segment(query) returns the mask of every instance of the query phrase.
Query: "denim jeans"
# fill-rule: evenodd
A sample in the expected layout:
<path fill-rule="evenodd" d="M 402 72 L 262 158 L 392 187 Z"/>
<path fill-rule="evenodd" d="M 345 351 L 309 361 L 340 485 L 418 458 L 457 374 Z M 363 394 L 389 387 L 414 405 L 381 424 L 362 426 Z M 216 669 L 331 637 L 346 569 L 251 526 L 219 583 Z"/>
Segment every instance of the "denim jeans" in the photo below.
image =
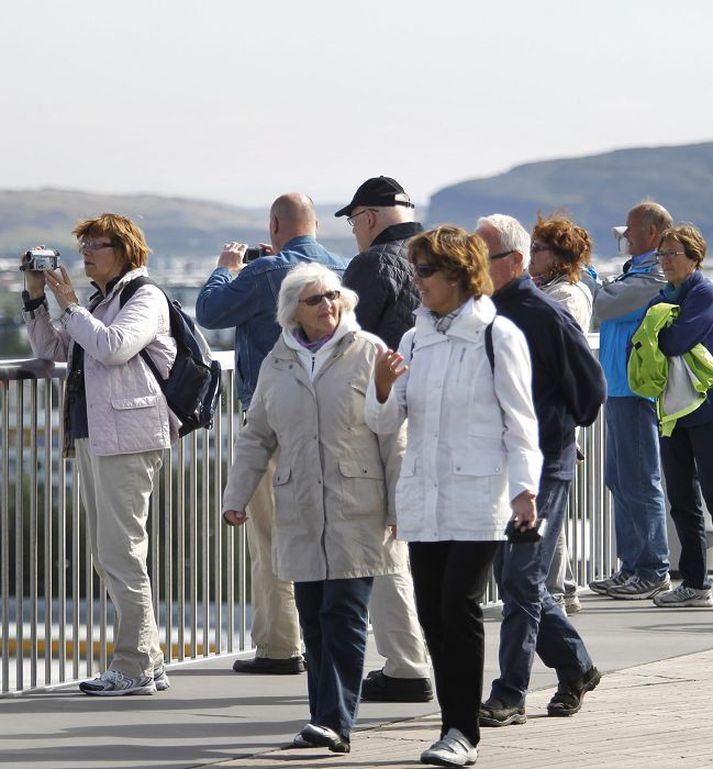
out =
<path fill-rule="evenodd" d="M 580 677 L 592 667 L 592 661 L 581 638 L 563 610 L 555 602 L 545 585 L 553 554 L 563 523 L 571 481 L 545 477 L 541 478 L 537 502 L 538 515 L 548 520 L 541 540 L 536 543 L 506 543 L 495 558 L 494 570 L 503 602 L 503 617 L 501 626 L 499 654 L 500 677 L 493 681 L 491 695 L 509 706 L 524 707 L 535 652 L 539 655 L 545 665 L 556 670 L 559 681 L 571 681 Z"/>
<path fill-rule="evenodd" d="M 478 716 L 481 701 L 484 657 L 484 637 L 483 616 L 480 603 L 488 581 L 492 560 L 501 543 L 495 541 L 438 541 L 434 542 L 409 542 L 409 549 L 417 610 L 431 656 L 442 722 L 441 737 L 451 728 L 456 728 L 476 746 L 480 739 Z"/>
<path fill-rule="evenodd" d="M 659 581 L 668 573 L 669 565 L 665 502 L 662 488 L 658 430 L 655 406 L 652 402 L 636 397 L 612 397 L 607 400 L 605 408 L 607 431 L 605 473 L 605 480 L 613 495 L 617 555 L 621 563 L 622 570 L 648 580 Z"/>
<path fill-rule="evenodd" d="M 295 598 L 305 646 L 311 724 L 329 727 L 348 741 L 356 719 L 361 689 L 368 630 L 368 616 L 367 609 L 373 585 L 373 577 L 302 582 L 294 582 Z"/>
<path fill-rule="evenodd" d="M 681 545 L 679 568 L 685 586 L 697 589 L 709 588 L 711 584 L 707 574 L 706 557 L 707 543 L 706 539 L 704 513 L 701 503 L 701 490 L 709 511 L 713 516 L 713 422 L 701 425 L 684 428 L 677 426 L 669 438 L 661 438 L 661 453 L 671 514 Z"/>

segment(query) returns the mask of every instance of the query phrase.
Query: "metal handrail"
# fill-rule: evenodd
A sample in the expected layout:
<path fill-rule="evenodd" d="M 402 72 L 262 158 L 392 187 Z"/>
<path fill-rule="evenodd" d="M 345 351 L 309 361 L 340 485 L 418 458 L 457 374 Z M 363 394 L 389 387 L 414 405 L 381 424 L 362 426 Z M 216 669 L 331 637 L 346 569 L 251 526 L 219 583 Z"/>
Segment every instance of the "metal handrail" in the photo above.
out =
<path fill-rule="evenodd" d="M 111 652 L 113 613 L 103 585 L 94 571 L 80 507 L 78 475 L 74 461 L 62 458 L 63 426 L 60 413 L 64 390 L 65 365 L 39 360 L 0 361 L 0 648 L 0 696 L 71 682 L 105 669 Z M 194 432 L 166 452 L 151 502 L 149 565 L 155 610 L 167 663 L 236 652 L 248 649 L 249 593 L 245 527 L 229 530 L 222 524 L 220 500 L 227 470 L 232 463 L 234 439 L 239 429 L 235 399 L 233 353 L 216 353 L 224 369 L 223 391 L 213 430 Z M 612 572 L 615 562 L 610 500 L 604 484 L 604 424 L 602 418 L 580 433 L 579 439 L 587 459 L 577 469 L 571 493 L 566 528 L 574 572 L 580 585 Z M 495 602 L 499 596 L 492 580 L 485 600 Z M 590 344 L 597 351 L 599 337 L 590 334 Z"/>

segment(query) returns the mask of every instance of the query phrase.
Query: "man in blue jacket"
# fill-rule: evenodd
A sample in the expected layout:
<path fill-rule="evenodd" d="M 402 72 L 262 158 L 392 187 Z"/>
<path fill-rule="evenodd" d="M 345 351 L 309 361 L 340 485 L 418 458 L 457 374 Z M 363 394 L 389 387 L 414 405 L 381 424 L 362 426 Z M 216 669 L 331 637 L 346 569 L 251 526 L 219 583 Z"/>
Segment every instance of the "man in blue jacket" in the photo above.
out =
<path fill-rule="evenodd" d="M 666 283 L 655 253 L 662 232 L 673 223 L 667 210 L 655 202 L 643 202 L 629 211 L 623 237 L 628 241 L 631 258 L 624 266 L 622 274 L 601 286 L 595 296 L 593 312 L 600 321 L 600 358 L 607 379 L 608 395 L 605 411 L 607 434 L 605 454 L 605 481 L 612 493 L 617 553 L 620 567 L 612 576 L 590 582 L 590 588 L 596 593 L 619 599 L 638 600 L 651 598 L 670 589 L 669 562 L 665 504 L 661 481 L 661 471 L 656 410 L 654 401 L 634 394 L 629 387 L 627 373 L 627 345 L 644 316 L 648 303 Z"/>
<path fill-rule="evenodd" d="M 265 245 L 266 255 L 245 264 L 244 257 L 247 245 L 236 241 L 226 244 L 216 267 L 199 293 L 196 304 L 196 319 L 202 326 L 213 329 L 235 327 L 235 372 L 237 391 L 244 414 L 248 408 L 257 382 L 260 365 L 279 337 L 280 328 L 275 319 L 278 295 L 282 281 L 292 267 L 300 263 L 316 261 L 342 275 L 346 266 L 342 258 L 328 251 L 316 241 L 317 219 L 312 200 L 304 194 L 288 193 L 277 198 L 271 206 L 269 226 L 271 245 Z M 232 668 L 239 673 L 291 674 L 304 672 L 298 621 L 292 584 L 277 580 L 272 571 L 272 529 L 274 514 L 274 499 L 272 493 L 272 476 L 274 468 L 271 464 L 249 505 L 246 527 L 251 560 L 252 616 L 251 632 L 257 655 L 251 660 L 236 660 Z"/>
<path fill-rule="evenodd" d="M 479 219 L 476 231 L 488 246 L 494 293 L 492 298 L 498 313 L 510 319 L 525 335 L 532 360 L 533 400 L 538 419 L 540 448 L 544 459 L 536 503 L 538 516 L 546 521 L 541 541 L 503 545 L 493 566 L 503 602 L 499 655 L 500 676 L 493 681 L 490 697 L 481 705 L 480 722 L 481 726 L 502 726 L 526 722 L 525 703 L 535 651 L 546 665 L 556 670 L 559 686 L 547 707 L 549 716 L 569 716 L 579 711 L 585 694 L 596 687 L 601 677 L 574 626 L 546 588 L 545 582 L 565 515 L 576 459 L 575 427 L 592 425 L 606 396 L 605 377 L 580 328 L 562 305 L 536 288 L 527 271 L 530 253 L 530 237 L 520 223 L 511 217 L 497 214 Z"/>

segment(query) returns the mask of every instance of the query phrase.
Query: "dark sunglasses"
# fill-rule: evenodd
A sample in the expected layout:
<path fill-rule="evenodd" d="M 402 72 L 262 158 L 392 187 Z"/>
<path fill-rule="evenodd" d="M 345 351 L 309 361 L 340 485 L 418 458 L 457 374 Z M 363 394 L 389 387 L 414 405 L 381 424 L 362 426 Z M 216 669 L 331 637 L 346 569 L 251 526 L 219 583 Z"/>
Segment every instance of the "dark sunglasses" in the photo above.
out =
<path fill-rule="evenodd" d="M 309 306 L 316 306 L 320 304 L 324 298 L 331 302 L 333 302 L 340 297 L 340 291 L 336 290 L 332 290 L 322 293 L 312 295 L 304 299 L 300 299 L 299 302 L 303 303 Z"/>
<path fill-rule="evenodd" d="M 427 278 L 432 276 L 437 272 L 441 270 L 441 267 L 437 265 L 421 263 L 422 264 L 414 264 L 413 266 L 414 270 L 418 277 L 423 278 Z"/>

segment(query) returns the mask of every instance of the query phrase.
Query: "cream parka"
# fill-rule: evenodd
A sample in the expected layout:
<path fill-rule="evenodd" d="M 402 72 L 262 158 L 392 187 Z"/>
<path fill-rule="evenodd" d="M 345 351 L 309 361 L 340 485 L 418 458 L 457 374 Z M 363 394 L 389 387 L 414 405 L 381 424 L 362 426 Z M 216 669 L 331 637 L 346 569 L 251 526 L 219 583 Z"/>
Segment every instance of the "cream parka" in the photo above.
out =
<path fill-rule="evenodd" d="M 364 422 L 365 397 L 380 339 L 360 330 L 351 313 L 342 317 L 335 341 L 325 352 L 313 377 L 300 360 L 301 352 L 291 346 L 290 332 L 285 330 L 262 364 L 246 423 L 237 440 L 235 459 L 223 497 L 223 510 L 245 510 L 266 468 L 271 455 L 276 451 L 276 469 L 273 479 L 275 502 L 275 526 L 273 536 L 273 570 L 281 580 L 311 581 L 372 576 L 407 571 L 405 544 L 394 539 L 388 526 L 394 524 L 393 497 L 405 440 L 402 432 L 380 438 Z"/>
<path fill-rule="evenodd" d="M 142 266 L 126 273 L 92 311 L 78 306 L 69 314 L 63 312 L 60 326 L 53 324 L 46 304 L 31 312 L 23 313 L 34 354 L 40 358 L 55 361 L 69 361 L 75 340 L 84 350 L 84 371 L 90 451 L 101 456 L 133 453 L 166 448 L 177 440 L 180 422 L 170 410 L 155 378 L 139 354 L 145 347 L 163 376 L 167 376 L 176 355 L 176 343 L 171 335 L 168 305 L 164 295 L 158 287 L 150 285 L 140 287 L 124 307 L 120 307 L 120 291 L 128 282 L 148 272 Z M 70 453 L 71 446 L 65 445 L 65 454 Z"/>
<path fill-rule="evenodd" d="M 409 541 L 484 541 L 504 539 L 504 529 L 511 515 L 509 502 L 525 490 L 537 494 L 543 457 L 538 447 L 538 431 L 531 391 L 531 362 L 524 335 L 510 320 L 496 315 L 494 305 L 488 297 L 468 300 L 445 334 L 436 331 L 432 314 L 423 307 L 416 311 L 416 327 L 405 334 L 399 349 L 410 369 L 396 381 L 385 404 L 378 403 L 373 380 L 367 394 L 366 423 L 381 435 L 398 429 L 408 416 L 408 440 L 396 493 L 398 536 Z M 494 368 L 493 372 L 485 348 L 485 329 L 493 321 Z"/>

